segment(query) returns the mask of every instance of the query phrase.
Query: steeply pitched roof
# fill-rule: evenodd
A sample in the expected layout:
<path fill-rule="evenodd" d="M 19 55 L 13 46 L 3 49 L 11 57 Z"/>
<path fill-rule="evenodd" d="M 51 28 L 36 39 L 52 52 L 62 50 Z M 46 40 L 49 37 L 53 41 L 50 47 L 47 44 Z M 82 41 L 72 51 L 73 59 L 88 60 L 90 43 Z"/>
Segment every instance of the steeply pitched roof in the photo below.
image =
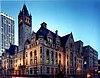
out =
<path fill-rule="evenodd" d="M 69 33 L 68 35 L 66 35 L 62 37 L 61 38 L 61 45 L 64 46 L 65 46 L 66 43 L 70 35 Z"/>
<path fill-rule="evenodd" d="M 70 35 L 71 34 L 66 35 L 62 37 L 61 37 L 55 33 L 51 31 L 45 27 L 41 26 L 39 30 L 38 30 L 36 34 L 38 38 L 39 34 L 40 35 L 44 36 L 44 39 L 47 40 L 47 34 L 50 32 L 53 37 L 53 43 L 55 43 L 55 38 L 56 40 L 57 36 L 59 37 L 61 42 L 61 46 L 64 46 Z"/>
<path fill-rule="evenodd" d="M 27 8 L 25 4 L 24 3 L 22 11 L 25 15 L 29 14 Z"/>
<path fill-rule="evenodd" d="M 26 5 L 24 3 L 22 10 L 21 9 L 19 15 L 20 17 L 23 13 L 25 15 L 29 15 Z"/>

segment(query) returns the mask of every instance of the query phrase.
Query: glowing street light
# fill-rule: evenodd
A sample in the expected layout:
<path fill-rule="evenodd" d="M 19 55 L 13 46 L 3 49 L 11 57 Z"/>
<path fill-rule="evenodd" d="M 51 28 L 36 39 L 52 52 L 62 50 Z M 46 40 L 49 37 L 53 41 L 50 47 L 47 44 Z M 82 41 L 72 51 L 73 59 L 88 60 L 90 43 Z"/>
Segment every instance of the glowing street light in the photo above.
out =
<path fill-rule="evenodd" d="M 88 72 L 87 77 L 88 78 L 92 77 L 91 76 Z"/>

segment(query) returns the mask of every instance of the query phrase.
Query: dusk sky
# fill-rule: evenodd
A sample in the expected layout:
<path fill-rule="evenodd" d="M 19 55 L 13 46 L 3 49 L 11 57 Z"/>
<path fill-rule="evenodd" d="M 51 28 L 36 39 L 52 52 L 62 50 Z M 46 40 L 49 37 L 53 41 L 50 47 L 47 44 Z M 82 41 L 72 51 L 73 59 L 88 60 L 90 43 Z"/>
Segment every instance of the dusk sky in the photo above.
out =
<path fill-rule="evenodd" d="M 47 28 L 54 32 L 56 31 L 54 30 L 58 30 L 58 34 L 61 36 L 63 36 L 69 34 L 71 32 L 73 33 L 74 39 L 75 41 L 82 40 L 84 42 L 84 46 L 89 45 L 93 47 L 98 53 L 99 54 L 100 54 L 100 23 L 100 1 L 98 0 L 83 0 L 85 1 L 77 0 L 58 0 L 30 0 L 20 1 L 14 0 L 16 1 L 10 0 L 2 0 L 0 4 L 1 10 L 3 12 L 11 16 L 15 19 L 15 44 L 18 45 L 18 15 L 20 11 L 20 9 L 21 11 L 24 3 L 25 3 L 29 12 L 32 16 L 32 30 L 36 31 L 35 32 L 40 28 L 40 24 L 43 22 L 46 22 L 47 24 Z M 100 55 L 99 55 L 99 59 L 100 57 Z"/>

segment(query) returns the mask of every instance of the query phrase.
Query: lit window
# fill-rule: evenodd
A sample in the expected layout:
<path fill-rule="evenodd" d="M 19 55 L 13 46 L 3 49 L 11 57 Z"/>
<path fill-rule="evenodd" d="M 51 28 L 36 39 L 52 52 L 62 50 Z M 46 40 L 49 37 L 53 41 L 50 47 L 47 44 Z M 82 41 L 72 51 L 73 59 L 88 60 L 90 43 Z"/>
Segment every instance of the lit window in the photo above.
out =
<path fill-rule="evenodd" d="M 49 64 L 49 58 L 46 58 L 46 64 Z"/>
<path fill-rule="evenodd" d="M 52 38 L 50 37 L 48 37 L 48 42 L 52 43 L 50 42 L 52 42 Z"/>
<path fill-rule="evenodd" d="M 49 61 L 49 50 L 47 48 L 46 55 L 46 62 L 48 65 Z"/>
<path fill-rule="evenodd" d="M 34 63 L 33 62 L 32 58 L 31 60 L 30 58 L 30 64 Z"/>
<path fill-rule="evenodd" d="M 59 57 L 61 60 L 61 54 L 59 52 Z"/>
<path fill-rule="evenodd" d="M 40 63 L 42 63 L 42 56 L 40 56 Z"/>
<path fill-rule="evenodd" d="M 26 59 L 26 64 L 27 66 L 28 62 Z"/>
<path fill-rule="evenodd" d="M 26 53 L 26 58 L 27 56 L 27 51 Z"/>

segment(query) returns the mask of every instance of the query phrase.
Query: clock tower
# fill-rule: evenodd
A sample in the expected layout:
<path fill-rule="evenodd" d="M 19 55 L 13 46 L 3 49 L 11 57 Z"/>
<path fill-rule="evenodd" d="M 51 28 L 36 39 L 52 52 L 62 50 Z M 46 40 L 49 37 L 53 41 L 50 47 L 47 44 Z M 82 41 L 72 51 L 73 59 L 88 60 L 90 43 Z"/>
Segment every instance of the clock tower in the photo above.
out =
<path fill-rule="evenodd" d="M 29 39 L 30 40 L 31 33 L 32 27 L 32 17 L 29 13 L 25 4 L 24 3 L 23 8 L 20 12 L 18 16 L 18 37 L 19 41 L 18 39 L 19 47 L 19 51 L 24 50 L 24 45 L 26 40 Z"/>

